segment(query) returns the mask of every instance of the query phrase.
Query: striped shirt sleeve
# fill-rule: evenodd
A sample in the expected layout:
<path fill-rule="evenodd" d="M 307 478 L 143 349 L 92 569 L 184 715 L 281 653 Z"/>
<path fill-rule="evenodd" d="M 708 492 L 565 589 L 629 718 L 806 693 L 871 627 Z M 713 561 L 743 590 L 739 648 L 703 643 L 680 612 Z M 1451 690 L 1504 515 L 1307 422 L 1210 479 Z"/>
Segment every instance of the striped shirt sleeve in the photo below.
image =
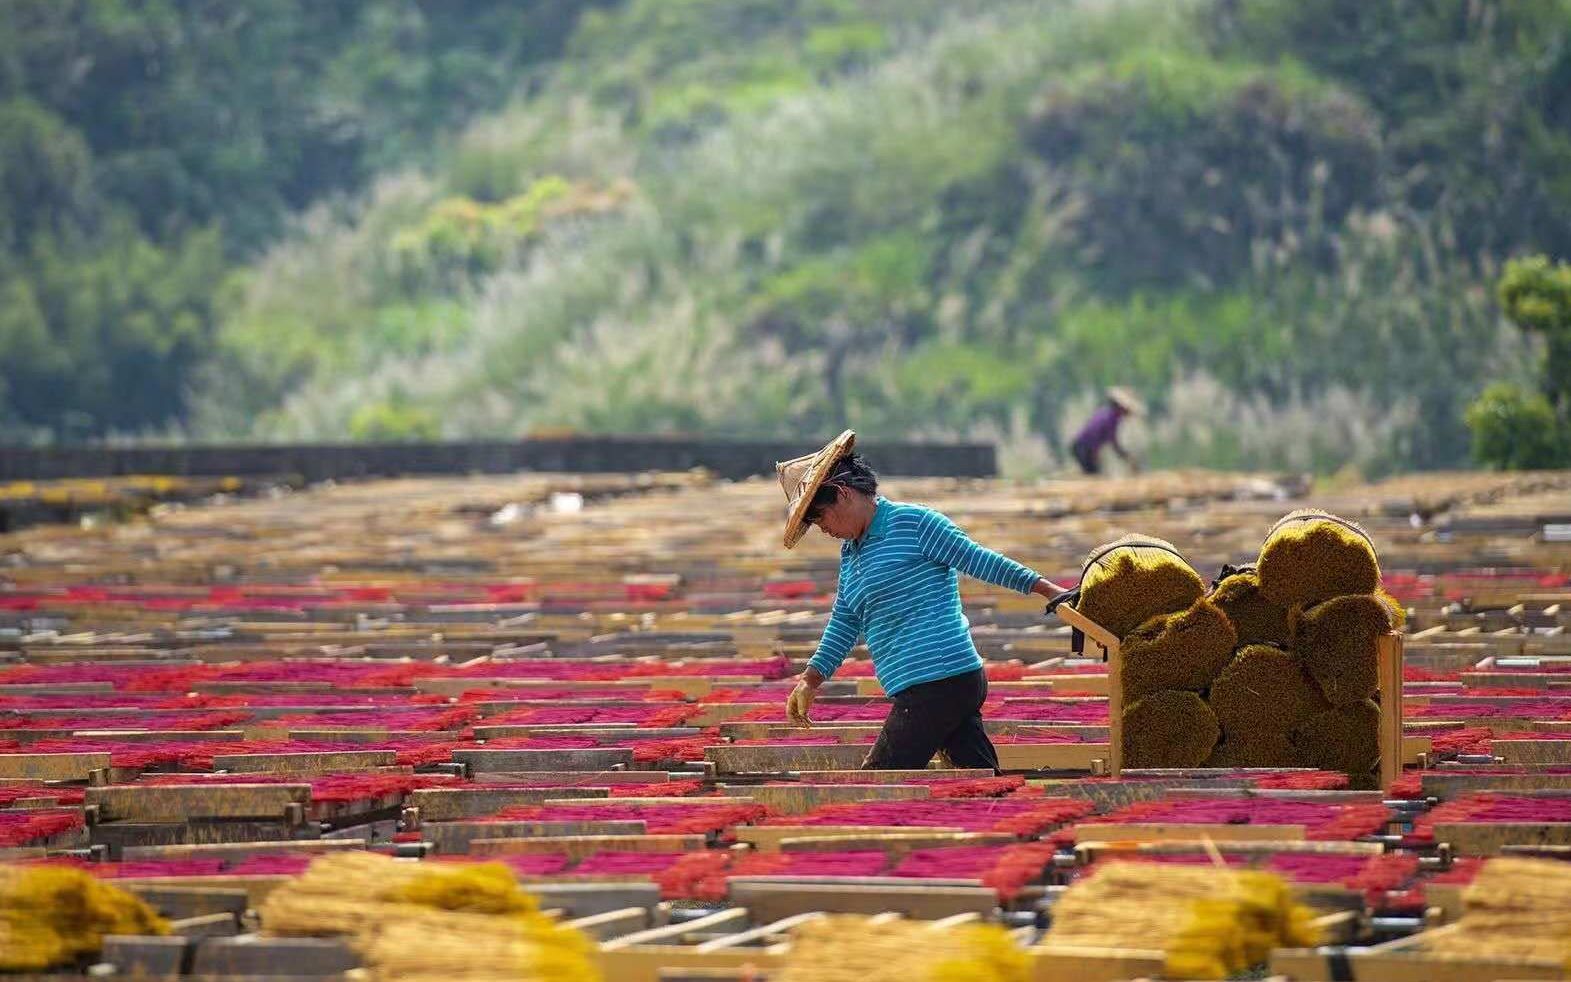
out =
<path fill-rule="evenodd" d="M 826 679 L 830 678 L 861 638 L 863 627 L 861 616 L 844 603 L 844 591 L 837 591 L 830 618 L 817 649 L 808 664 Z"/>
<path fill-rule="evenodd" d="M 933 561 L 949 566 L 979 580 L 1022 593 L 1030 593 L 1040 577 L 1037 572 L 975 542 L 949 518 L 936 511 L 929 510 L 923 515 L 918 532 L 918 541 L 923 554 Z"/>

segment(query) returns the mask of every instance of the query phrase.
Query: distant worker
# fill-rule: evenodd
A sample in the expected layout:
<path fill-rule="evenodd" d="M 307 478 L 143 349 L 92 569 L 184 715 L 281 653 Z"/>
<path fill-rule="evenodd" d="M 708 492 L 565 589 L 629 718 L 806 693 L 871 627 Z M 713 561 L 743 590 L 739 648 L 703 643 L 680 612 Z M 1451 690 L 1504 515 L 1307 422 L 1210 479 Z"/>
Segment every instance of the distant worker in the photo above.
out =
<path fill-rule="evenodd" d="M 1109 445 L 1132 470 L 1139 471 L 1139 462 L 1122 447 L 1117 438 L 1119 426 L 1127 416 L 1145 414 L 1145 407 L 1137 395 L 1125 387 L 1114 387 L 1108 390 L 1107 401 L 1095 411 L 1073 440 L 1072 451 L 1083 472 L 1089 475 L 1101 473 L 1101 451 Z"/>
<path fill-rule="evenodd" d="M 954 766 L 998 769 L 997 753 L 983 726 L 981 709 L 987 694 L 986 676 L 961 606 L 956 571 L 1022 593 L 1054 598 L 1061 590 L 1032 570 L 975 543 L 947 517 L 925 506 L 891 501 L 878 494 L 877 475 L 853 449 L 855 434 L 848 429 L 819 452 L 775 465 L 788 502 L 783 545 L 791 549 L 813 524 L 842 543 L 837 586 L 830 618 L 817 649 L 786 702 L 788 719 L 796 725 L 812 726 L 808 714 L 820 685 L 832 676 L 855 644 L 865 638 L 879 683 L 892 704 L 880 734 L 861 766 L 865 769 L 918 769 L 927 767 L 936 752 L 943 749 Z"/>

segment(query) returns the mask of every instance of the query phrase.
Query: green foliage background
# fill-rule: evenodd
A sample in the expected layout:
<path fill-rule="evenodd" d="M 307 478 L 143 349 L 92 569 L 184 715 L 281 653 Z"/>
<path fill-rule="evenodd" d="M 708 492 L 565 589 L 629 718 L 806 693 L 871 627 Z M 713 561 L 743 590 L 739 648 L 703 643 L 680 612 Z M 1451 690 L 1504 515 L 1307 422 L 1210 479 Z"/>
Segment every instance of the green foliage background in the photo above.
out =
<path fill-rule="evenodd" d="M 1144 437 L 1153 463 L 1382 470 L 1464 464 L 1470 452 L 1465 409 L 1489 383 L 1540 387 L 1552 338 L 1502 314 L 1495 286 L 1509 257 L 1571 250 L 1571 0 L 1389 0 L 630 0 L 599 2 L 4 1 L 0 57 L 0 426 L 23 436 L 173 434 L 212 438 L 514 436 L 541 428 L 798 436 L 853 425 L 869 435 L 996 438 L 1016 470 L 1050 466 L 1102 385 L 1131 384 L 1154 404 Z"/>

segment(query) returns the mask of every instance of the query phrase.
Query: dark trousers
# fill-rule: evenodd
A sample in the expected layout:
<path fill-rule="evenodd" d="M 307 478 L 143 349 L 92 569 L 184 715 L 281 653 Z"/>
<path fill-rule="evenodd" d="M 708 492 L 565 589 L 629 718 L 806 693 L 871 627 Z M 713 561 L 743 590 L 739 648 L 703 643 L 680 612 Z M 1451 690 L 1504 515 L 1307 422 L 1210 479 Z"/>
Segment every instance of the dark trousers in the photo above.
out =
<path fill-rule="evenodd" d="M 895 695 L 881 732 L 863 764 L 863 769 L 925 769 L 937 750 L 943 749 L 956 767 L 999 769 L 996 751 L 985 731 L 980 710 L 988 692 L 984 669 L 912 686 Z"/>
<path fill-rule="evenodd" d="M 1072 446 L 1072 453 L 1084 474 L 1093 475 L 1100 473 L 1099 451 L 1092 448 L 1086 444 L 1077 443 Z"/>

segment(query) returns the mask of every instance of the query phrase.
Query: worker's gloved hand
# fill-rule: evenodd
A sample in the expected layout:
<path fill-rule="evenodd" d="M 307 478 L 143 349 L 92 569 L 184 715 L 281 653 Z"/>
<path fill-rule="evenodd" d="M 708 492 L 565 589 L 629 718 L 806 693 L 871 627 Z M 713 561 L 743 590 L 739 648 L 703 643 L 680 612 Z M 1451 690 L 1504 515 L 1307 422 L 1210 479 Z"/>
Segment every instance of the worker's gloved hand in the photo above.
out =
<path fill-rule="evenodd" d="M 787 700 L 787 711 L 788 721 L 795 725 L 811 727 L 812 722 L 808 715 L 812 704 L 816 696 L 816 687 L 808 684 L 805 680 L 799 680 Z"/>

